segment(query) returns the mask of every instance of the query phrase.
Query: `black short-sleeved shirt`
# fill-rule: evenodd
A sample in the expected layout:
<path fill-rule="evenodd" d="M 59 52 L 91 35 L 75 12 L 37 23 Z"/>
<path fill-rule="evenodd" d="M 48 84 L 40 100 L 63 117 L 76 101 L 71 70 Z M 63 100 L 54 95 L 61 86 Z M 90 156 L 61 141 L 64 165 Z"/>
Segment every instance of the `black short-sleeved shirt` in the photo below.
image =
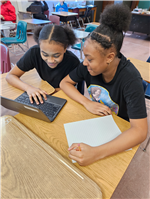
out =
<path fill-rule="evenodd" d="M 51 69 L 47 64 L 42 58 L 40 54 L 40 49 L 38 45 L 34 45 L 36 46 L 31 47 L 17 63 L 18 68 L 23 71 L 28 71 L 34 68 L 35 68 L 42 79 L 46 81 L 55 88 L 59 88 L 59 84 L 62 79 L 69 74 L 72 70 L 76 68 L 79 64 L 80 63 L 78 59 L 72 52 L 67 50 L 61 63 L 58 64 L 56 68 L 52 69 Z"/>
<path fill-rule="evenodd" d="M 141 75 L 131 62 L 125 58 L 121 53 L 120 55 L 120 62 L 117 69 L 116 73 L 113 79 L 108 83 L 105 82 L 102 77 L 102 74 L 95 76 L 91 76 L 88 71 L 86 66 L 84 66 L 82 62 L 76 69 L 75 69 L 69 74 L 70 78 L 75 82 L 79 82 L 80 81 L 85 80 L 87 85 L 88 91 L 92 100 L 95 101 L 99 102 L 106 105 L 110 108 L 112 112 L 126 120 L 133 119 L 138 119 L 147 117 L 145 103 L 144 92 Z"/>

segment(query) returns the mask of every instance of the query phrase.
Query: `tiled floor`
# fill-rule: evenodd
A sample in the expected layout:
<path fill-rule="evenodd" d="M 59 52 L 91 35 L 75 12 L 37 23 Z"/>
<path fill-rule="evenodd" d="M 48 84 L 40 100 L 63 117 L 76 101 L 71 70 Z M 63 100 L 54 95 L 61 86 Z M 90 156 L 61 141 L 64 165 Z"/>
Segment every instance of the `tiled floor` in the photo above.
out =
<path fill-rule="evenodd" d="M 147 150 L 148 151 L 144 152 L 142 150 L 145 145 L 147 141 L 146 139 L 140 146 L 131 163 L 125 173 L 114 193 L 112 196 L 112 199 L 150 199 L 150 144 L 148 145 Z M 147 60 L 147 59 L 150 55 L 150 39 L 147 35 L 141 34 L 132 34 L 131 32 L 127 32 L 125 36 L 123 45 L 121 51 L 126 57 L 131 57 L 145 61 Z M 146 104 L 148 116 L 148 123 L 149 127 L 147 139 L 150 135 L 150 100 L 146 99 Z M 17 61 L 22 55 L 14 56 L 11 52 L 10 54 L 10 58 L 12 63 L 15 64 Z M 14 115 L 17 113 L 9 111 L 3 108 L 1 110 L 1 115 L 10 114 L 10 115 Z M 28 35 L 28 39 L 29 45 L 30 47 L 34 45 L 35 43 L 33 40 L 32 35 Z M 79 51 L 72 50 L 79 58 L 80 54 Z"/>

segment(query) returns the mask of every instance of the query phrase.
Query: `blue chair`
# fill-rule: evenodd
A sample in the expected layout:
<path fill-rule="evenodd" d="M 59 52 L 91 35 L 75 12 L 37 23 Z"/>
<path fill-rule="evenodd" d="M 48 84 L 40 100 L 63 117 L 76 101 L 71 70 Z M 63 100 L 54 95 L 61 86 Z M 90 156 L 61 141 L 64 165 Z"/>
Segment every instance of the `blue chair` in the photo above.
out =
<path fill-rule="evenodd" d="M 150 99 L 150 84 L 148 83 L 147 89 L 145 93 L 145 98 Z M 147 62 L 149 62 L 150 64 L 150 55 L 149 58 L 148 57 Z"/>
<path fill-rule="evenodd" d="M 14 37 L 7 37 L 1 38 L 1 42 L 7 45 L 15 44 L 18 45 L 25 53 L 25 50 L 19 45 L 25 43 L 27 40 L 27 23 L 23 21 L 19 21 L 17 25 L 17 29 L 16 36 Z M 28 46 L 28 41 L 27 43 L 27 48 Z"/>
<path fill-rule="evenodd" d="M 142 80 L 144 90 L 144 94 L 145 94 L 148 86 L 148 83 L 144 80 Z"/>
<path fill-rule="evenodd" d="M 96 25 L 91 24 L 87 25 L 87 26 L 85 30 L 85 32 L 91 32 L 95 30 L 98 26 Z M 70 48 L 77 50 L 79 50 L 80 52 L 81 48 L 81 43 L 78 43 L 74 45 Z M 85 39 L 82 40 L 84 46 Z"/>

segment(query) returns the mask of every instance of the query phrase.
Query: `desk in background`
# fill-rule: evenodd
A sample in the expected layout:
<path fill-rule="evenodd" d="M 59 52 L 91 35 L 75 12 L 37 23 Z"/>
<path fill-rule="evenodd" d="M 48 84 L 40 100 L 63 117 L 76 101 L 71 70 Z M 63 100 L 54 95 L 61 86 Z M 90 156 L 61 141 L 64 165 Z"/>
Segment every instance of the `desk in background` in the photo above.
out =
<path fill-rule="evenodd" d="M 94 5 L 86 5 L 88 6 L 84 6 L 70 7 L 69 6 L 68 11 L 71 12 L 74 10 L 72 9 L 79 8 L 79 12 L 85 12 L 87 9 L 87 7 L 91 7 L 91 10 L 94 10 L 93 22 L 95 22 L 96 17 L 97 7 Z"/>
<path fill-rule="evenodd" d="M 49 145 L 67 159 L 68 159 L 68 146 L 64 128 L 64 124 L 67 123 L 72 122 L 99 117 L 87 111 L 83 106 L 71 99 L 63 93 L 63 91 L 58 92 L 53 95 L 55 96 L 67 99 L 67 102 L 63 108 L 52 123 L 48 123 L 22 114 L 18 114 L 14 117 L 20 122 Z M 75 166 L 79 168 L 82 171 L 95 182 L 98 184 L 101 189 L 104 199 L 110 199 L 119 182 L 124 174 L 138 148 L 138 145 L 131 150 L 124 152 L 105 158 L 85 167 L 79 166 L 76 162 Z M 5 96 L 11 99 L 15 99 L 16 97 L 20 95 L 17 88 L 13 90 L 11 86 L 5 83 L 4 76 L 4 74 L 1 75 L 1 80 L 3 84 L 2 87 L 2 96 Z M 122 119 L 117 116 L 113 115 L 114 120 L 122 132 L 130 128 L 130 123 Z M 35 83 L 38 84 L 38 79 L 40 85 L 44 81 L 36 78 L 32 80 L 37 82 Z M 52 91 L 51 85 L 47 85 L 47 87 L 43 86 L 47 92 L 48 88 Z M 31 79 L 26 77 L 28 81 Z"/>
<path fill-rule="evenodd" d="M 150 63 L 148 62 L 143 61 L 136 59 L 132 58 L 128 58 L 138 70 L 140 72 L 141 76 L 143 79 L 144 80 L 149 83 L 150 83 Z"/>
<path fill-rule="evenodd" d="M 60 21 L 63 22 L 65 22 L 67 24 L 68 21 L 75 20 L 76 22 L 76 26 L 77 24 L 77 18 L 76 18 L 78 15 L 78 13 L 66 12 L 51 12 L 52 15 L 55 15 L 60 17 Z"/>
<path fill-rule="evenodd" d="M 136 15 L 136 13 L 132 13 L 132 17 L 129 29 L 129 31 L 136 32 L 144 33 L 145 34 L 149 35 L 150 33 L 150 14 L 141 14 L 137 13 Z"/>

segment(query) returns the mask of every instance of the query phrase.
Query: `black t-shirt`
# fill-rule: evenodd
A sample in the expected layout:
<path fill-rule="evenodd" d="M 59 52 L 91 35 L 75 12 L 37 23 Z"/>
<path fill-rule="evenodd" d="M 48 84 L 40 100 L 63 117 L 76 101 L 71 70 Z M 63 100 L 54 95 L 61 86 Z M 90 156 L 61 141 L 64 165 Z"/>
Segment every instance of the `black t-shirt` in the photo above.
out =
<path fill-rule="evenodd" d="M 112 112 L 126 120 L 133 119 L 138 119 L 147 117 L 145 103 L 144 92 L 141 75 L 131 62 L 125 58 L 121 53 L 119 59 L 121 59 L 119 64 L 115 75 L 113 79 L 108 83 L 105 82 L 102 77 L 102 74 L 95 76 L 91 76 L 88 71 L 86 66 L 84 66 L 82 62 L 76 69 L 75 69 L 69 74 L 70 78 L 75 82 L 79 82 L 80 81 L 85 80 L 90 96 L 93 101 L 96 101 L 106 105 L 110 108 Z"/>
<path fill-rule="evenodd" d="M 59 84 L 62 79 L 69 74 L 72 70 L 76 68 L 79 64 L 80 63 L 78 59 L 72 52 L 67 50 L 61 63 L 58 64 L 56 68 L 52 69 L 47 65 L 47 64 L 42 58 L 40 54 L 40 49 L 38 45 L 34 45 L 36 46 L 31 47 L 17 63 L 16 65 L 17 65 L 19 69 L 26 72 L 34 68 L 36 68 L 37 71 L 41 78 L 46 81 L 55 88 L 59 88 Z"/>

